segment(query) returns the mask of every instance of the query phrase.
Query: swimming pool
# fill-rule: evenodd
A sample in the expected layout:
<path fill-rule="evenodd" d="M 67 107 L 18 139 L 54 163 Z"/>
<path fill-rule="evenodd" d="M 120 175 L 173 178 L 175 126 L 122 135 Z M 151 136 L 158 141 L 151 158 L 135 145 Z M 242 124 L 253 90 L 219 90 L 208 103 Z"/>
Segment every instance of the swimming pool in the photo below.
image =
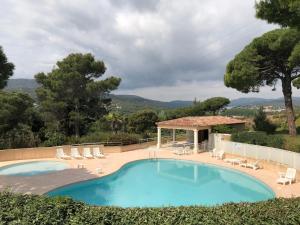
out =
<path fill-rule="evenodd" d="M 0 167 L 0 175 L 4 175 L 23 176 L 32 176 L 36 175 L 49 173 L 51 172 L 63 170 L 69 168 L 69 164 L 57 161 L 33 161 L 31 162 L 19 163 L 6 166 Z"/>
<path fill-rule="evenodd" d="M 243 201 L 252 202 L 270 199 L 275 197 L 274 192 L 267 186 L 258 180 L 243 173 L 233 170 L 211 165 L 196 163 L 188 161 L 170 160 L 142 160 L 129 163 L 116 172 L 105 177 L 78 183 L 59 188 L 46 194 L 50 196 L 69 196 L 75 199 L 94 205 L 99 205 L 129 207 L 148 207 L 171 206 L 204 205 L 211 206 L 228 202 L 239 202 Z"/>

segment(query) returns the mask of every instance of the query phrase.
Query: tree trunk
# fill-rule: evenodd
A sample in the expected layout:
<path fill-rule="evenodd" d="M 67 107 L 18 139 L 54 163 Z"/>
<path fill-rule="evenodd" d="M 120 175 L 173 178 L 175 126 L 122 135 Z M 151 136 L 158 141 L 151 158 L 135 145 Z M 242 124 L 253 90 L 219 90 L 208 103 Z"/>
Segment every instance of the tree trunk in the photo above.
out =
<path fill-rule="evenodd" d="M 286 78 L 282 79 L 282 90 L 284 97 L 285 106 L 286 110 L 287 118 L 289 133 L 291 136 L 295 136 L 297 135 L 296 128 L 294 111 L 293 107 L 292 96 L 292 90 L 291 81 L 290 77 L 284 77 Z"/>

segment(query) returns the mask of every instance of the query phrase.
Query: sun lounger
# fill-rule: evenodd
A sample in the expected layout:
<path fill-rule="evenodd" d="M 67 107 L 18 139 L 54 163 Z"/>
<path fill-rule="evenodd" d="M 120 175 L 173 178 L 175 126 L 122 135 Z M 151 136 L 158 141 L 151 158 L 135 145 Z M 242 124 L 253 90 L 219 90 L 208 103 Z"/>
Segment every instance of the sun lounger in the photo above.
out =
<path fill-rule="evenodd" d="M 261 168 L 258 163 L 260 162 L 258 161 L 257 161 L 253 163 L 242 163 L 239 165 L 246 168 L 250 168 L 256 170 L 260 168 Z"/>
<path fill-rule="evenodd" d="M 186 148 L 185 146 L 183 150 L 184 154 L 192 154 L 193 152 L 193 150 L 189 147 L 191 146 L 186 146 Z"/>
<path fill-rule="evenodd" d="M 93 149 L 93 156 L 96 158 L 104 158 L 105 157 L 103 153 L 103 152 L 100 151 L 99 147 L 93 147 L 92 151 Z"/>
<path fill-rule="evenodd" d="M 57 148 L 56 151 L 56 157 L 60 159 L 71 159 L 71 157 L 65 154 L 63 148 Z"/>
<path fill-rule="evenodd" d="M 296 178 L 296 169 L 292 168 L 287 168 L 287 169 L 286 173 L 280 173 L 278 180 L 277 178 L 277 183 L 282 184 L 286 185 L 285 184 L 287 183 L 292 184 L 292 182 L 294 182 Z"/>
<path fill-rule="evenodd" d="M 174 154 L 180 155 L 184 155 L 185 153 L 183 148 L 177 148 L 174 152 Z"/>
<path fill-rule="evenodd" d="M 245 159 L 235 158 L 226 158 L 224 161 L 228 163 L 231 163 L 233 165 L 239 165 L 243 163 L 246 163 L 246 160 Z"/>
<path fill-rule="evenodd" d="M 71 157 L 75 159 L 82 159 L 83 158 L 79 153 L 78 148 L 71 148 Z"/>
<path fill-rule="evenodd" d="M 88 158 L 89 159 L 94 158 L 92 154 L 91 155 L 91 151 L 89 147 L 85 147 L 84 149 L 83 147 L 83 156 L 84 158 Z"/>
<path fill-rule="evenodd" d="M 224 152 L 222 149 L 221 151 L 217 151 L 216 154 L 215 158 L 216 157 L 218 159 L 222 160 L 224 157 Z"/>
<path fill-rule="evenodd" d="M 215 156 L 216 158 L 216 156 L 217 151 L 215 147 L 213 150 L 209 151 L 210 156 L 214 158 Z"/>

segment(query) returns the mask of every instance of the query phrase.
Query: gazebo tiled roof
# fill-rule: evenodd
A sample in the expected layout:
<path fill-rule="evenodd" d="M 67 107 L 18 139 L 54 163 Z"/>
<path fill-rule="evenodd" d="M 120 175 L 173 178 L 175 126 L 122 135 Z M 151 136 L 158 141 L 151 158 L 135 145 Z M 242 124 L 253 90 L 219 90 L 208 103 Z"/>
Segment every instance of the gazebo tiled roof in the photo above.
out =
<path fill-rule="evenodd" d="M 195 117 L 184 117 L 176 119 L 164 121 L 156 123 L 158 127 L 170 126 L 173 127 L 204 127 L 220 125 L 245 124 L 244 123 L 246 122 L 241 120 L 230 117 L 220 116 L 199 116 Z"/>

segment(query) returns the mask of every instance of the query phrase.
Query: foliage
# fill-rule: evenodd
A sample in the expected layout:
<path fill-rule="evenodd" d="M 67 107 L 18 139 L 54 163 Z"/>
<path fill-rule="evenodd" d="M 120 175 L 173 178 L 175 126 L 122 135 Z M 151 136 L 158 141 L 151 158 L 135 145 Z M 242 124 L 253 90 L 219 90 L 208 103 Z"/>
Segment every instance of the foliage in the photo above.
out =
<path fill-rule="evenodd" d="M 285 139 L 284 149 L 286 149 L 290 151 L 297 152 L 299 152 L 300 154 L 300 137 L 299 135 L 295 137 L 292 137 L 287 135 L 283 135 L 283 136 Z"/>
<path fill-rule="evenodd" d="M 229 134 L 236 133 L 237 131 L 237 129 L 232 126 L 228 125 L 216 125 L 218 126 L 214 126 L 212 130 L 213 133 L 220 133 Z"/>
<path fill-rule="evenodd" d="M 281 81 L 287 114 L 290 135 L 296 135 L 295 119 L 292 100 L 292 89 L 291 84 L 293 80 L 300 79 L 299 69 L 300 63 L 298 59 L 300 55 L 300 51 L 297 50 L 300 43 L 300 31 L 288 28 L 286 29 L 279 29 L 268 32 L 258 38 L 256 38 L 228 63 L 225 76 L 224 77 L 224 82 L 227 87 L 231 87 L 245 93 L 251 92 L 258 92 L 260 87 L 267 85 L 275 87 L 277 82 Z"/>
<path fill-rule="evenodd" d="M 232 109 L 228 109 L 222 112 L 221 114 L 225 116 L 237 116 L 250 117 L 254 117 L 256 115 L 257 111 L 256 109 L 240 108 L 230 108 Z"/>
<path fill-rule="evenodd" d="M 3 89 L 7 84 L 7 80 L 13 75 L 14 65 L 12 63 L 8 62 L 7 58 L 1 46 L 0 47 L 0 89 Z"/>
<path fill-rule="evenodd" d="M 24 124 L 19 124 L 0 136 L 0 149 L 17 148 L 19 148 L 34 147 L 38 145 L 38 139 L 37 139 L 29 126 Z"/>
<path fill-rule="evenodd" d="M 272 134 L 274 133 L 276 129 L 276 125 L 270 122 L 267 118 L 267 116 L 263 109 L 263 107 L 260 107 L 260 108 L 256 115 L 254 119 L 254 125 L 253 127 L 255 131 L 263 131 L 267 133 L 268 134 Z"/>
<path fill-rule="evenodd" d="M 182 117 L 193 116 L 203 116 L 207 114 L 211 114 L 215 115 L 217 112 L 221 111 L 224 107 L 230 103 L 230 100 L 226 98 L 220 97 L 215 97 L 207 99 L 204 102 L 194 101 L 194 104 L 192 106 L 180 108 L 174 110 L 170 110 L 166 113 L 168 119 L 173 119 Z"/>
<path fill-rule="evenodd" d="M 291 225 L 296 225 L 300 224 L 300 198 L 276 199 L 254 203 L 232 203 L 214 207 L 195 206 L 185 207 L 144 208 L 97 207 L 85 205 L 84 203 L 74 201 L 69 198 L 51 198 L 43 196 L 14 194 L 7 192 L 2 192 L 0 195 L 0 203 L 1 207 L 0 214 L 0 224 L 48 224 L 57 225 L 64 224 L 68 225 L 83 224 L 87 224 L 91 225 L 96 224 L 114 225 L 133 224 L 158 224 L 162 225 L 173 224 L 183 224 L 190 225 L 200 224 L 213 225 L 217 224 L 222 225 L 228 224 L 235 225 L 245 224 L 246 225 L 254 224 Z"/>
<path fill-rule="evenodd" d="M 41 86 L 36 89 L 37 96 L 47 127 L 57 131 L 59 131 L 67 135 L 74 135 L 78 136 L 84 134 L 87 130 L 90 123 L 97 120 L 107 113 L 111 100 L 108 95 L 110 91 L 115 90 L 119 85 L 121 79 L 114 77 L 110 77 L 103 80 L 95 80 L 102 76 L 105 72 L 106 68 L 103 62 L 95 60 L 94 56 L 90 54 L 81 54 L 71 54 L 62 60 L 56 63 L 56 67 L 49 74 L 40 73 L 35 76 L 37 83 Z"/>
<path fill-rule="evenodd" d="M 261 19 L 265 20 L 270 23 L 274 23 L 279 24 L 284 27 L 290 26 L 291 27 L 296 27 L 300 29 L 300 0 L 261 0 L 257 2 L 256 2 L 255 6 L 256 10 L 256 16 Z"/>
<path fill-rule="evenodd" d="M 128 118 L 128 124 L 129 130 L 135 133 L 145 133 L 154 132 L 156 129 L 156 124 L 154 124 L 158 121 L 158 117 L 157 115 L 154 111 L 148 110 L 142 110 L 144 111 L 139 111 L 135 113 L 130 115 Z"/>
<path fill-rule="evenodd" d="M 87 143 L 106 142 L 115 142 L 115 145 L 119 145 L 120 144 L 125 145 L 130 144 L 134 144 L 138 143 L 142 136 L 138 134 L 135 134 L 120 132 L 116 134 L 117 133 L 105 132 L 94 132 L 83 136 L 78 139 L 70 138 L 68 138 L 68 142 L 71 144 L 75 143 Z"/>
<path fill-rule="evenodd" d="M 110 113 L 105 117 L 106 119 L 110 124 L 110 125 L 112 132 L 116 133 L 120 130 L 121 130 L 123 124 L 123 120 L 122 116 L 119 113 L 113 112 L 111 113 Z"/>
<path fill-rule="evenodd" d="M 230 103 L 230 100 L 228 98 L 220 97 L 213 97 L 208 99 L 203 102 L 202 101 L 202 106 L 205 112 L 210 112 L 214 115 L 221 110 Z"/>
<path fill-rule="evenodd" d="M 48 147 L 53 146 L 57 146 L 62 145 L 64 144 L 66 139 L 65 135 L 60 132 L 49 130 L 48 129 L 45 133 L 45 139 L 46 139 L 43 143 L 43 145 Z"/>
<path fill-rule="evenodd" d="M 0 139 L 1 144 L 0 148 L 8 148 L 27 147 L 31 147 L 35 146 L 39 141 L 36 134 L 32 132 L 38 132 L 43 125 L 38 116 L 36 109 L 34 108 L 33 101 L 29 95 L 23 93 L 15 92 L 2 92 L 1 90 L 0 95 Z"/>
<path fill-rule="evenodd" d="M 264 132 L 260 131 L 255 131 L 257 132 L 240 132 L 232 134 L 231 139 L 232 141 L 237 142 L 245 143 L 250 144 L 265 146 L 277 148 L 283 148 L 285 143 L 285 139 L 280 135 L 268 135 Z"/>

